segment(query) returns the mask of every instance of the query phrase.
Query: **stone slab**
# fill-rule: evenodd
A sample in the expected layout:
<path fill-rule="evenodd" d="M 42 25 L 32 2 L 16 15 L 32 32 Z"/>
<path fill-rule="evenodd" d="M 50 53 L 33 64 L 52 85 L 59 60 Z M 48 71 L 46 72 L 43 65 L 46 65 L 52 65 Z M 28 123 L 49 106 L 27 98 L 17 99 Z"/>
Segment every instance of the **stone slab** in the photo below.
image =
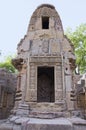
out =
<path fill-rule="evenodd" d="M 0 125 L 0 130 L 13 130 L 13 124 L 3 123 L 1 124 Z M 17 130 L 17 129 L 16 128 L 16 130 Z"/>
<path fill-rule="evenodd" d="M 27 124 L 35 124 L 33 123 L 38 124 L 46 124 L 50 125 L 48 124 L 59 125 L 70 125 L 71 126 L 72 125 L 70 121 L 65 118 L 61 118 L 49 119 L 42 119 L 34 118 L 30 118 L 30 119 Z"/>
<path fill-rule="evenodd" d="M 12 122 L 8 123 L 4 123 L 6 122 L 0 123 L 0 130 L 86 130 L 86 127 L 85 120 L 78 118 L 60 118 L 50 119 L 46 119 L 30 118 L 26 118 L 26 119 L 21 117 L 21 118 L 17 120 L 16 118 L 16 121 L 19 121 L 17 125 L 15 122 L 15 121 L 11 123 Z M 78 124 L 73 124 L 73 122 L 78 122 Z M 83 122 L 85 123 L 82 123 Z"/>
<path fill-rule="evenodd" d="M 19 124 L 18 125 L 25 123 L 26 124 L 30 119 L 25 117 L 21 117 L 21 118 L 15 120 L 15 124 Z"/>
<path fill-rule="evenodd" d="M 82 119 L 78 117 L 73 117 L 68 120 L 73 124 L 73 130 L 86 130 L 86 120 Z"/>
<path fill-rule="evenodd" d="M 47 125 L 43 124 L 30 124 L 27 126 L 27 130 L 72 130 L 72 127 L 67 125 L 61 126 L 62 125 L 58 125 L 46 124 Z"/>
<path fill-rule="evenodd" d="M 73 118 L 69 118 L 69 120 L 72 124 L 77 125 L 85 125 L 86 127 L 86 120 L 78 117 L 71 117 Z"/>
<path fill-rule="evenodd" d="M 72 124 L 67 120 L 63 118 L 49 119 L 37 119 L 34 118 L 30 119 L 30 120 L 27 124 L 27 129 L 25 130 L 72 130 Z"/>

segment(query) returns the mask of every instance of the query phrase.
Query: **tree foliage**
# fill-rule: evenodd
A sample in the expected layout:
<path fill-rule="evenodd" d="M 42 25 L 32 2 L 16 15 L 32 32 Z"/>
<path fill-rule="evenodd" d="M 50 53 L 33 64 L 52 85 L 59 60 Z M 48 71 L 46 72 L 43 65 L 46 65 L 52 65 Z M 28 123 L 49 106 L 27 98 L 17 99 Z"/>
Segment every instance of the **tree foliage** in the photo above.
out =
<path fill-rule="evenodd" d="M 66 30 L 66 34 L 69 39 L 70 39 L 74 46 L 75 50 L 76 59 L 76 63 L 78 66 L 81 73 L 85 73 L 86 71 L 86 24 L 82 24 L 76 28 L 75 31 L 71 31 L 73 30 L 69 28 Z"/>
<path fill-rule="evenodd" d="M 7 56 L 3 62 L 0 62 L 0 68 L 6 68 L 9 72 L 16 73 L 17 71 L 13 65 L 12 65 L 11 61 L 13 57 L 11 56 Z"/>

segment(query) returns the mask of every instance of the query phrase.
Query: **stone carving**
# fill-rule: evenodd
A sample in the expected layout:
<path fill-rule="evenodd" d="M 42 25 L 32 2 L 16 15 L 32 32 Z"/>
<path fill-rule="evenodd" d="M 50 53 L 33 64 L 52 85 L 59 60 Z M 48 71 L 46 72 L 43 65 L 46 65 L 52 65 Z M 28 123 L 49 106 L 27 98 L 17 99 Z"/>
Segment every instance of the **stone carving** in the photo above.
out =
<path fill-rule="evenodd" d="M 43 40 L 42 46 L 42 50 L 44 53 L 48 53 L 49 51 L 49 41 L 47 40 Z"/>
<path fill-rule="evenodd" d="M 19 70 L 19 77 L 17 89 L 18 90 L 16 96 L 17 99 L 15 103 L 15 109 L 14 111 L 16 116 L 15 116 L 9 120 L 7 120 L 7 122 L 4 127 L 3 123 L 0 127 L 0 130 L 15 130 L 13 129 L 18 130 L 24 129 L 31 130 L 42 130 L 44 129 L 49 130 L 53 129 L 58 130 L 61 128 L 61 130 L 69 130 L 71 129 L 78 130 L 78 127 L 69 122 L 62 119 L 61 122 L 57 119 L 47 120 L 34 119 L 34 117 L 37 118 L 49 118 L 66 117 L 71 115 L 72 111 L 74 111 L 74 102 L 71 101 L 70 97 L 71 89 L 72 91 L 74 86 L 73 80 L 71 77 L 73 77 L 73 73 L 75 68 L 75 57 L 73 54 L 73 46 L 72 48 L 71 43 L 64 35 L 64 34 L 61 21 L 59 16 L 54 6 L 46 4 L 42 4 L 44 5 L 39 6 L 34 12 L 31 18 L 27 34 L 20 42 L 18 46 L 18 55 L 13 61 L 14 66 Z M 48 17 L 49 19 L 44 22 L 45 27 L 47 28 L 42 28 L 43 26 L 43 17 Z M 80 129 L 86 130 L 85 129 L 86 122 L 83 122 L 84 126 L 85 127 L 79 125 Z M 67 70 L 68 68 L 68 72 L 65 73 L 65 69 Z M 68 66 L 65 68 L 66 62 Z M 77 124 L 81 123 L 81 119 L 80 122 L 78 119 L 79 123 Z M 67 53 L 67 55 L 63 54 Z M 75 119 L 74 122 L 72 123 L 75 123 Z M 5 99 L 6 101 L 6 96 Z M 69 74 L 70 71 L 70 75 Z"/>
<path fill-rule="evenodd" d="M 49 34 L 45 34 L 45 33 L 41 35 L 40 34 L 40 39 L 44 39 L 49 37 Z"/>
<path fill-rule="evenodd" d="M 72 53 L 71 48 L 72 50 L 71 43 L 67 40 L 69 39 L 65 38 L 62 26 L 61 20 L 58 14 L 53 6 L 49 6 L 45 4 L 42 6 L 38 7 L 32 15 L 27 34 L 25 38 L 22 42 L 21 48 L 17 48 L 21 50 L 21 49 L 25 50 L 23 52 L 19 51 L 18 56 L 16 61 L 15 59 L 16 64 L 14 64 L 19 70 L 19 71 L 22 77 L 21 86 L 22 87 L 21 91 L 22 95 L 24 95 L 21 100 L 24 99 L 30 106 L 30 112 L 34 113 L 34 111 L 46 112 L 55 112 L 60 111 L 63 109 L 70 109 L 63 106 L 68 106 L 64 103 L 68 104 L 69 103 L 67 95 L 68 92 L 66 88 L 66 84 L 70 84 L 70 88 L 72 89 L 73 83 L 69 81 L 66 82 L 65 79 L 66 75 L 65 74 L 65 65 L 64 61 L 65 55 L 63 55 L 63 51 L 65 53 L 70 51 L 70 55 L 67 55 L 68 63 L 71 74 L 72 76 L 75 65 L 72 69 L 70 66 L 72 65 L 72 60 L 74 64 L 75 62 L 75 56 L 72 55 Z M 49 19 L 48 21 L 47 19 L 45 24 L 49 26 L 48 28 L 42 28 L 43 26 L 43 17 L 48 17 Z M 53 101 L 52 108 L 44 108 L 44 104 L 51 104 L 49 103 Z M 37 102 L 42 102 L 43 108 L 43 109 L 36 107 L 39 103 Z M 27 71 L 23 71 L 23 67 L 24 61 L 28 61 L 26 64 L 27 68 L 24 69 Z M 59 104 L 60 101 L 60 105 L 57 105 L 55 110 L 55 103 Z M 42 67 L 40 70 L 41 75 L 39 75 L 39 68 Z M 34 26 L 34 29 L 32 29 L 32 26 Z M 54 68 L 52 72 L 52 69 L 49 68 Z M 23 75 L 25 75 L 25 78 L 22 76 Z M 31 67 L 34 65 L 34 68 Z M 42 68 L 47 68 L 48 69 L 44 69 Z M 51 71 L 52 73 L 49 72 Z"/>
<path fill-rule="evenodd" d="M 62 30 L 61 21 L 59 18 L 57 20 L 56 18 L 54 24 L 55 30 L 57 30 L 61 31 Z"/>

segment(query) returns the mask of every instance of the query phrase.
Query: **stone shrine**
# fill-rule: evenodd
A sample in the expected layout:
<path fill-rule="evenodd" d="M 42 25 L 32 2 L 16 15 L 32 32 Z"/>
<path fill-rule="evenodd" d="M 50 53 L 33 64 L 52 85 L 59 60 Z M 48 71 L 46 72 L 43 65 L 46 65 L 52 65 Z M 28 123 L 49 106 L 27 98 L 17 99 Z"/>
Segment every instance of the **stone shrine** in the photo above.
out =
<path fill-rule="evenodd" d="M 16 58 L 12 60 L 13 65 L 17 68 L 19 72 L 18 76 L 17 87 L 15 102 L 15 106 L 13 110 L 13 114 L 4 122 L 0 121 L 0 130 L 85 130 L 86 128 L 86 121 L 82 119 L 77 117 L 71 116 L 71 113 L 73 113 L 75 109 L 75 106 L 74 101 L 70 101 L 72 100 L 71 94 L 74 90 L 74 77 L 73 72 L 75 68 L 75 60 L 74 49 L 72 44 L 68 38 L 64 35 L 64 33 L 61 21 L 59 15 L 55 9 L 55 7 L 49 4 L 41 4 L 33 13 L 29 24 L 27 33 L 24 38 L 25 39 L 22 39 L 18 45 L 18 54 Z"/>
<path fill-rule="evenodd" d="M 33 116 L 39 116 L 40 114 L 49 113 L 58 113 L 56 114 L 63 112 L 62 113 L 74 110 L 74 105 L 72 101 L 70 99 L 70 92 L 72 91 L 73 87 L 73 72 L 75 68 L 75 61 L 74 48 L 72 44 L 69 40 L 64 34 L 64 33 L 61 20 L 57 11 L 56 11 L 54 6 L 46 4 L 43 4 L 37 8 L 33 13 L 28 27 L 27 33 L 24 38 L 25 39 L 22 39 L 18 45 L 18 54 L 16 58 L 12 61 L 13 65 L 19 70 L 18 83 L 16 95 L 16 104 L 15 108 L 17 109 L 16 105 L 17 106 L 19 106 L 20 102 L 22 104 L 27 104 L 29 107 L 29 113 L 27 116 L 33 115 L 31 116 L 35 117 Z"/>

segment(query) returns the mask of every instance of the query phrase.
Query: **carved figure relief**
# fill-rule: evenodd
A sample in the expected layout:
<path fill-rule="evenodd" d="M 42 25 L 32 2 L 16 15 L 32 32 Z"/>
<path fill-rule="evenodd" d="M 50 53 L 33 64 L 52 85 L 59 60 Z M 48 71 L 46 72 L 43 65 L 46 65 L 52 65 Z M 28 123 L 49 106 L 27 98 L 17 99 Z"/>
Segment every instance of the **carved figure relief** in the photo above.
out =
<path fill-rule="evenodd" d="M 49 52 L 49 41 L 48 40 L 44 40 L 42 44 L 42 52 L 47 53 Z"/>
<path fill-rule="evenodd" d="M 55 23 L 54 24 L 55 30 L 62 30 L 61 27 L 61 23 L 60 19 L 55 19 Z"/>

